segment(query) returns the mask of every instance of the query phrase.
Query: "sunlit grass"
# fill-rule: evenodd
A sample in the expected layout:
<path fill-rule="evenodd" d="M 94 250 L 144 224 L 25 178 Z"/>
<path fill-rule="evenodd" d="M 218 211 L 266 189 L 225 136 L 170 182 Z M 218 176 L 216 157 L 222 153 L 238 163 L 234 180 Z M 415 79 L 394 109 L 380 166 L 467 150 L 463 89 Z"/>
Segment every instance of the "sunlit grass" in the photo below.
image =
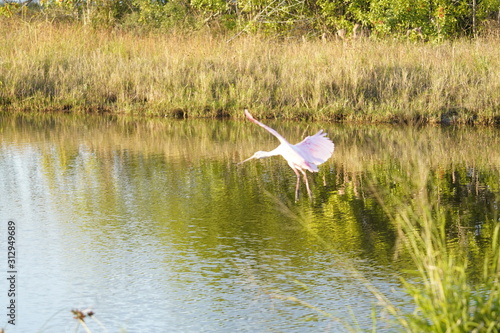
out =
<path fill-rule="evenodd" d="M 437 45 L 432 44 L 366 40 L 344 43 L 335 40 L 324 42 L 319 40 L 283 41 L 243 35 L 229 43 L 223 37 L 200 32 L 182 35 L 176 34 L 135 33 L 116 30 L 98 30 L 78 25 L 51 24 L 44 22 L 21 23 L 3 18 L 0 22 L 2 45 L 0 49 L 0 104 L 3 110 L 62 110 L 68 112 L 82 111 L 161 115 L 180 117 L 241 117 L 241 110 L 248 106 L 257 117 L 278 117 L 323 120 L 374 121 L 407 121 L 473 123 L 493 124 L 500 120 L 500 104 L 497 93 L 500 89 L 500 59 L 497 53 L 498 40 L 492 39 L 448 42 Z"/>

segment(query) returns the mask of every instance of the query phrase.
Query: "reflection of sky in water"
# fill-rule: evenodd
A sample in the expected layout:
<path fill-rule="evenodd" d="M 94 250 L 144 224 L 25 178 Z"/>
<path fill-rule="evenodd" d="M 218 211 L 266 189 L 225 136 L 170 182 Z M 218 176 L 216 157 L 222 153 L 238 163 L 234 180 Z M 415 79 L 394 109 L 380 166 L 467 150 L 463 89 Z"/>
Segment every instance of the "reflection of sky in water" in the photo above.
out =
<path fill-rule="evenodd" d="M 231 216 L 221 214 L 233 227 L 228 230 L 218 230 L 216 216 L 198 217 L 205 208 L 179 212 L 173 219 L 168 216 L 169 211 L 155 212 L 155 204 L 150 204 L 150 197 L 133 197 L 134 193 L 142 193 L 126 182 L 118 186 L 122 194 L 111 203 L 103 204 L 102 185 L 96 183 L 100 170 L 84 174 L 76 169 L 87 168 L 94 156 L 81 149 L 72 170 L 53 172 L 63 176 L 51 185 L 43 171 L 40 151 L 34 148 L 9 146 L 3 150 L 1 162 L 2 194 L 8 194 L 9 200 L 2 200 L 2 220 L 11 215 L 18 224 L 19 299 L 18 331 L 42 328 L 46 331 L 70 329 L 75 326 L 69 309 L 93 307 L 97 316 L 110 331 L 123 326 L 130 331 L 155 331 L 159 329 L 174 331 L 296 331 L 309 327 L 338 327 L 334 323 L 303 306 L 281 300 L 278 296 L 294 296 L 329 311 L 338 316 L 345 316 L 345 306 L 351 306 L 355 312 L 370 313 L 371 302 L 359 302 L 367 299 L 367 292 L 329 261 L 328 252 L 321 254 L 308 254 L 308 249 L 286 248 L 287 238 L 259 234 L 255 226 L 266 222 L 259 221 L 258 211 L 245 210 L 248 219 L 231 220 Z M 114 167 L 113 183 L 128 179 L 119 176 L 121 166 Z M 297 235 L 297 228 L 291 228 L 291 235 Z M 174 203 L 166 202 L 166 206 L 180 207 Z M 247 233 L 246 223 L 254 224 Z M 142 179 L 147 183 L 154 189 L 150 179 Z M 136 212 L 139 205 L 146 206 Z"/>
<path fill-rule="evenodd" d="M 110 128 L 109 139 L 100 131 L 95 143 L 85 130 L 63 133 L 32 134 L 28 131 L 0 142 L 0 220 L 6 222 L 10 217 L 18 223 L 18 331 L 73 331 L 76 326 L 69 309 L 92 307 L 97 317 L 110 332 L 122 327 L 131 332 L 181 332 L 262 331 L 266 332 L 339 331 L 340 324 L 304 305 L 309 304 L 350 322 L 352 310 L 363 327 L 371 327 L 371 314 L 374 298 L 351 272 L 354 267 L 374 285 L 393 298 L 403 297 L 396 291 L 400 288 L 389 263 L 394 240 L 383 219 L 363 198 L 367 194 L 350 178 L 339 183 L 341 165 L 331 164 L 329 173 L 315 176 L 315 202 L 312 206 L 306 201 L 292 204 L 295 176 L 282 161 L 257 162 L 243 169 L 231 164 L 241 156 L 232 156 L 226 140 L 214 140 L 215 151 L 224 153 L 221 161 L 206 152 L 189 160 L 183 152 L 168 153 L 149 146 L 122 146 L 130 138 L 125 135 L 122 143 Z M 294 296 L 304 304 L 283 299 Z M 95 331 L 100 329 L 96 323 L 88 322 Z M 340 193 L 333 202 L 329 194 Z M 2 305 L 8 301 L 2 292 Z"/>

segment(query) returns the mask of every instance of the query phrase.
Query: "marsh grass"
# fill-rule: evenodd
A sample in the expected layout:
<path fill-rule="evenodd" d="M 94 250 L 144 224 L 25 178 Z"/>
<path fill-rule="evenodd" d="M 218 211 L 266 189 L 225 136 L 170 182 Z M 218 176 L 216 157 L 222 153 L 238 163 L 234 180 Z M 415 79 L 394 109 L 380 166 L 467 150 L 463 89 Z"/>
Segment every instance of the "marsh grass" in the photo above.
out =
<path fill-rule="evenodd" d="M 0 105 L 3 110 L 25 111 L 105 112 L 183 117 L 241 117 L 241 108 L 248 107 L 259 117 L 280 117 L 294 119 L 383 122 L 441 122 L 494 124 L 500 122 L 500 75 L 500 58 L 497 51 L 498 40 L 494 38 L 477 40 L 460 40 L 438 44 L 362 40 L 349 42 L 310 40 L 280 40 L 244 34 L 228 43 L 227 38 L 200 31 L 181 34 L 140 33 L 118 30 L 98 30 L 77 24 L 50 23 L 43 21 L 24 22 L 2 18 L 0 22 Z"/>
<path fill-rule="evenodd" d="M 406 292 L 411 296 L 414 310 L 411 314 L 396 307 L 389 302 L 384 303 L 387 310 L 393 315 L 405 332 L 500 332 L 500 255 L 499 238 L 500 224 L 493 223 L 493 230 L 481 230 L 490 243 L 482 254 L 481 273 L 475 277 L 468 268 L 471 255 L 464 244 L 454 244 L 446 224 L 446 211 L 439 203 L 439 197 L 436 189 L 429 185 L 428 170 L 418 163 L 414 165 L 415 175 L 414 183 L 409 185 L 408 196 L 400 200 L 400 207 L 390 219 L 394 221 L 401 243 L 400 251 L 405 252 L 411 257 L 415 268 L 415 272 L 408 272 L 402 280 Z M 374 289 L 375 294 L 381 297 L 380 293 Z"/>

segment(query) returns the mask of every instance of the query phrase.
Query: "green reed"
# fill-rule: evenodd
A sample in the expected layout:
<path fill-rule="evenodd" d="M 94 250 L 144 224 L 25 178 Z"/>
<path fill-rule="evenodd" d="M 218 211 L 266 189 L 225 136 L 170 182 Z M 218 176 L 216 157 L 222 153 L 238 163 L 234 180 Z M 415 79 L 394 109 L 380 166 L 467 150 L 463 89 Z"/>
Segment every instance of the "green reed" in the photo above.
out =
<path fill-rule="evenodd" d="M 393 121 L 447 122 L 492 124 L 500 122 L 500 104 L 497 94 L 500 89 L 500 60 L 495 39 L 461 40 L 439 44 L 360 40 L 350 42 L 311 40 L 280 40 L 244 34 L 228 43 L 224 37 L 201 31 L 181 34 L 135 33 L 130 31 L 97 29 L 77 24 L 52 23 L 43 21 L 22 22 L 15 19 L 0 18 L 0 107 L 4 110 L 26 110 L 35 111 L 58 110 L 68 112 L 105 112 L 183 117 L 240 117 L 243 107 L 251 108 L 257 117 L 281 117 L 293 119 L 388 122 Z"/>
<path fill-rule="evenodd" d="M 499 235 L 500 223 L 484 223 L 485 230 L 481 231 L 490 244 L 485 247 L 485 252 L 480 254 L 481 273 L 477 275 L 472 274 L 468 266 L 472 256 L 465 242 L 453 241 L 447 223 L 449 211 L 440 205 L 440 195 L 427 170 L 420 162 L 413 165 L 414 179 L 408 186 L 408 195 L 397 201 L 398 208 L 391 218 L 394 222 L 400 241 L 401 247 L 395 251 L 404 252 L 410 256 L 415 268 L 415 272 L 409 272 L 402 280 L 406 292 L 412 297 L 413 313 L 408 313 L 396 307 L 389 302 L 385 303 L 386 308 L 396 319 L 403 331 L 414 332 L 498 332 L 500 328 L 500 240 Z M 468 230 L 463 238 L 474 237 L 474 231 Z"/>

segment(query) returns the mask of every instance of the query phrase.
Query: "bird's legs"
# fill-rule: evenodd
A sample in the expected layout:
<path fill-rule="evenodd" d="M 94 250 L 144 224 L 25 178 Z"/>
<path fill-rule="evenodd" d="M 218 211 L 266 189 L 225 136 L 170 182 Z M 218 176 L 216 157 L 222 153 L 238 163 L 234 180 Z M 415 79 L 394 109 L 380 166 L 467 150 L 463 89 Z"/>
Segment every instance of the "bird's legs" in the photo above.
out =
<path fill-rule="evenodd" d="M 308 179 L 305 171 L 300 169 L 297 169 L 293 168 L 294 171 L 297 177 L 296 189 L 295 196 L 295 200 L 298 201 L 299 195 L 300 179 L 300 175 L 299 170 L 303 175 L 305 184 L 306 184 L 307 191 L 310 199 L 312 199 L 312 194 L 308 183 Z"/>
<path fill-rule="evenodd" d="M 296 170 L 298 169 L 293 168 L 293 170 L 295 173 L 297 177 L 296 189 L 295 194 L 295 201 L 298 201 L 299 195 L 300 179 L 300 175 L 298 171 Z"/>
<path fill-rule="evenodd" d="M 312 199 L 312 195 L 311 191 L 309 187 L 308 180 L 306 173 L 304 170 L 300 170 L 302 173 L 304 177 L 304 179 L 306 186 L 308 194 L 310 199 Z"/>

